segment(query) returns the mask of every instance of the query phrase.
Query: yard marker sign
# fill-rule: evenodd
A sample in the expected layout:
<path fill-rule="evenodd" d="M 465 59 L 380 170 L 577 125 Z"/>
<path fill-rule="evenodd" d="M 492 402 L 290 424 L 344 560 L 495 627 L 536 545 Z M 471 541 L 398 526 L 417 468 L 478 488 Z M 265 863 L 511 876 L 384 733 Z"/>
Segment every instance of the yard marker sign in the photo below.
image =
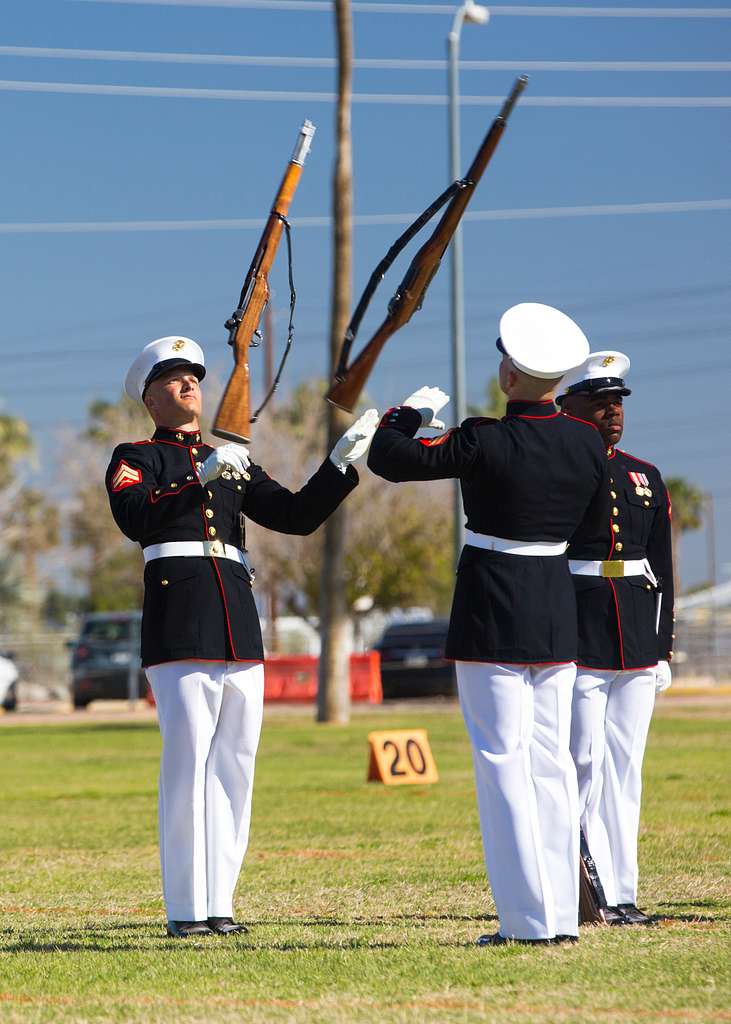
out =
<path fill-rule="evenodd" d="M 386 785 L 429 784 L 438 782 L 438 774 L 435 762 L 430 748 L 426 730 L 420 729 L 411 730 L 391 730 L 370 732 L 368 736 L 369 750 L 368 781 L 379 781 Z"/>

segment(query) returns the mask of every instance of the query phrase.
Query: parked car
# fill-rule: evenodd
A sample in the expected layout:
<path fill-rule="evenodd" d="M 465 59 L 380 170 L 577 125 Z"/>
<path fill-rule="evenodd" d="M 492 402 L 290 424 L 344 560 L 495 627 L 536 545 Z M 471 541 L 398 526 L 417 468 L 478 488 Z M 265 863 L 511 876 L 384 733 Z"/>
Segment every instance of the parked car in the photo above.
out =
<path fill-rule="evenodd" d="M 448 619 L 432 619 L 425 621 L 397 623 L 387 627 L 376 646 L 381 658 L 381 676 L 384 699 L 443 695 L 452 696 L 456 694 L 456 677 L 453 664 L 443 659 L 448 625 Z"/>
<path fill-rule="evenodd" d="M 72 698 L 75 709 L 84 709 L 92 700 L 107 699 L 127 699 L 129 692 L 130 664 L 136 666 L 138 693 L 140 697 L 145 695 L 147 684 L 144 674 L 139 664 L 141 612 L 110 612 L 106 613 L 91 613 L 82 617 L 79 639 L 70 643 L 71 651 Z"/>
<path fill-rule="evenodd" d="M 6 711 L 15 711 L 17 707 L 17 701 L 18 697 L 17 690 L 19 674 L 11 653 L 3 653 L 0 657 L 0 707 Z"/>

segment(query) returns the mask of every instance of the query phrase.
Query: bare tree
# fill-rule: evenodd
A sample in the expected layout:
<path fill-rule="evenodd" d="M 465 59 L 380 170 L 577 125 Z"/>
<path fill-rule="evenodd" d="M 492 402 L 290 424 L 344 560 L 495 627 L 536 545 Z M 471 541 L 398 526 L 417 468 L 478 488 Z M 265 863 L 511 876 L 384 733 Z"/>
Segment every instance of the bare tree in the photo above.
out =
<path fill-rule="evenodd" d="M 336 158 L 333 185 L 333 282 L 331 306 L 329 373 L 331 378 L 337 362 L 340 344 L 347 326 L 352 298 L 352 167 L 351 112 L 353 47 L 352 20 L 350 0 L 335 0 L 336 29 L 338 57 L 338 99 L 336 119 Z M 350 713 L 349 676 L 349 619 L 344 578 L 346 511 L 342 504 L 326 523 L 323 548 L 320 623 L 322 650 L 320 658 L 317 721 L 347 723 Z M 328 444 L 331 448 L 349 423 L 348 415 L 332 406 L 328 406 Z"/>

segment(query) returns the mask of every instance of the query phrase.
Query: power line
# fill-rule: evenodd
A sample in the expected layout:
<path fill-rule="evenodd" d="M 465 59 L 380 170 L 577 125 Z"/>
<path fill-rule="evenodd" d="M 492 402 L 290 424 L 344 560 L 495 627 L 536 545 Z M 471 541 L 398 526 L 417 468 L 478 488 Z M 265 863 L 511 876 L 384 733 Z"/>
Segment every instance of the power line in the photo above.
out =
<path fill-rule="evenodd" d="M 694 18 L 711 19 L 731 17 L 731 10 L 726 8 L 671 7 L 667 8 L 640 7 L 636 8 L 608 7 L 533 6 L 523 5 L 509 6 L 490 6 L 491 15 L 504 16 L 570 18 L 578 17 L 601 18 L 644 18 L 661 19 Z M 76 0 L 80 2 L 147 6 L 243 8 L 267 10 L 332 13 L 332 3 L 328 0 Z M 360 2 L 356 0 L 351 6 L 354 13 L 424 15 L 453 15 L 456 7 L 452 4 L 392 3 Z"/>
<path fill-rule="evenodd" d="M 622 204 L 599 204 L 580 206 L 564 206 L 467 211 L 462 220 L 468 222 L 504 221 L 602 216 L 705 212 L 731 210 L 731 199 L 720 199 Z M 130 232 L 171 232 L 262 229 L 266 221 L 262 218 L 232 219 L 100 221 L 74 222 L 0 222 L 0 234 L 80 234 Z M 356 214 L 353 218 L 354 227 L 365 227 L 409 224 L 416 218 L 417 213 Z M 325 215 L 292 218 L 292 225 L 299 229 L 331 227 L 332 217 Z"/>
<path fill-rule="evenodd" d="M 335 69 L 338 60 L 334 57 L 214 54 L 59 48 L 0 45 L 0 55 L 20 58 L 207 65 L 321 69 Z M 731 61 L 629 61 L 461 60 L 460 69 L 467 71 L 499 71 L 618 72 L 725 72 L 731 70 Z M 356 69 L 377 70 L 446 71 L 448 62 L 442 59 L 355 58 L 353 64 Z"/>
<path fill-rule="evenodd" d="M 632 381 L 647 379 L 657 380 L 691 376 L 731 370 L 731 362 L 727 359 L 703 364 L 688 364 L 656 370 L 633 371 Z M 68 385 L 64 384 L 62 388 L 63 394 L 82 394 L 97 390 L 107 393 L 121 389 L 121 384 L 110 384 L 108 380 L 103 383 L 92 382 L 81 382 Z M 41 395 L 58 393 L 59 384 L 34 383 L 27 386 L 13 386 L 11 395 Z M 419 369 L 447 370 L 449 355 L 446 351 L 424 357 L 419 356 L 418 363 Z M 391 377 L 395 370 L 415 369 L 414 356 L 402 359 L 388 359 L 386 369 Z M 474 355 L 474 362 L 479 364 L 482 357 L 487 360 L 487 353 Z M 298 374 L 296 379 L 301 380 L 306 378 L 308 370 L 303 373 Z M 477 372 L 485 372 L 478 364 Z M 496 359 L 491 355 L 492 365 Z"/>
<path fill-rule="evenodd" d="M 88 83 L 52 82 L 21 80 L 1 80 L 0 91 L 86 95 L 238 101 L 317 103 L 334 103 L 338 100 L 336 92 L 319 92 L 168 87 Z M 731 96 L 529 96 L 521 99 L 521 106 L 577 108 L 657 108 L 674 109 L 731 108 Z M 369 104 L 433 106 L 447 106 L 448 98 L 443 94 L 354 93 L 351 100 L 356 104 Z M 464 106 L 481 106 L 500 107 L 504 102 L 504 96 L 463 95 L 459 102 Z"/>

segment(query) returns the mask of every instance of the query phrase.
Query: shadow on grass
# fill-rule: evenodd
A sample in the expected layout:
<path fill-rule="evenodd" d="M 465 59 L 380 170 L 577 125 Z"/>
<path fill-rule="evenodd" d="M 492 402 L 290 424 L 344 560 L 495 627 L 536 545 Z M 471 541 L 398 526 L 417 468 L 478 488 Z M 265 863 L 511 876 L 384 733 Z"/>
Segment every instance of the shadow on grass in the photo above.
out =
<path fill-rule="evenodd" d="M 691 907 L 718 908 L 719 901 L 709 898 L 701 898 L 703 899 L 692 900 L 664 901 L 657 904 L 658 907 Z"/>
<path fill-rule="evenodd" d="M 657 914 L 649 916 L 653 925 L 665 925 L 673 923 L 708 924 L 716 923 L 718 919 L 712 916 L 697 914 Z"/>
<path fill-rule="evenodd" d="M 275 921 L 269 920 L 255 920 L 247 919 L 245 923 L 250 926 L 265 927 L 275 924 L 279 926 L 304 927 L 337 927 L 350 928 L 377 927 L 404 922 L 418 922 L 425 926 L 433 922 L 473 922 L 478 923 L 498 920 L 496 915 L 486 915 L 482 914 L 466 915 L 444 914 L 440 915 L 406 914 L 396 914 L 367 918 L 356 918 L 345 920 L 334 918 L 282 918 Z"/>
<path fill-rule="evenodd" d="M 195 940 L 187 939 L 183 941 L 167 937 L 162 932 L 159 937 L 151 939 L 149 935 L 127 942 L 101 941 L 88 937 L 71 937 L 59 942 L 27 940 L 0 944 L 0 953 L 33 954 L 84 953 L 117 955 L 121 953 L 158 952 L 190 952 L 198 954 L 235 949 L 241 953 L 257 954 L 264 952 L 360 951 L 402 949 L 405 944 L 401 942 L 351 939 L 340 941 L 284 942 L 258 942 L 250 936 L 237 938 L 207 937 Z"/>
<path fill-rule="evenodd" d="M 53 732 L 62 732 L 65 736 L 76 733 L 103 732 L 141 732 L 158 731 L 157 719 L 141 722 L 135 722 L 121 721 L 117 723 L 108 721 L 102 722 L 73 718 L 69 718 L 68 722 L 33 725 L 18 724 L 16 734 L 22 732 L 22 736 L 42 736 L 47 739 Z M 4 725 L 4 729 L 14 729 L 14 724 Z"/>
<path fill-rule="evenodd" d="M 12 938 L 15 933 L 9 928 L 0 929 L 0 953 L 98 953 L 143 952 L 186 949 L 196 952 L 208 952 L 216 948 L 224 949 L 233 946 L 239 951 L 262 952 L 303 952 L 315 950 L 382 950 L 404 948 L 405 942 L 363 937 L 320 939 L 313 937 L 312 941 L 257 941 L 256 933 L 237 937 L 204 937 L 182 941 L 169 938 L 160 922 L 120 922 L 91 927 L 63 930 L 56 941 L 46 935 L 35 937 L 29 935 Z M 333 918 L 291 919 L 246 922 L 253 928 L 287 927 L 292 928 L 342 928 L 346 930 L 381 927 L 406 921 L 416 921 L 426 925 L 431 921 L 473 922 L 483 928 L 488 921 L 498 921 L 494 915 L 483 916 L 471 915 L 422 917 L 413 913 L 391 917 L 345 921 Z M 461 941 L 438 941 L 435 945 L 470 948 L 475 940 Z"/>

